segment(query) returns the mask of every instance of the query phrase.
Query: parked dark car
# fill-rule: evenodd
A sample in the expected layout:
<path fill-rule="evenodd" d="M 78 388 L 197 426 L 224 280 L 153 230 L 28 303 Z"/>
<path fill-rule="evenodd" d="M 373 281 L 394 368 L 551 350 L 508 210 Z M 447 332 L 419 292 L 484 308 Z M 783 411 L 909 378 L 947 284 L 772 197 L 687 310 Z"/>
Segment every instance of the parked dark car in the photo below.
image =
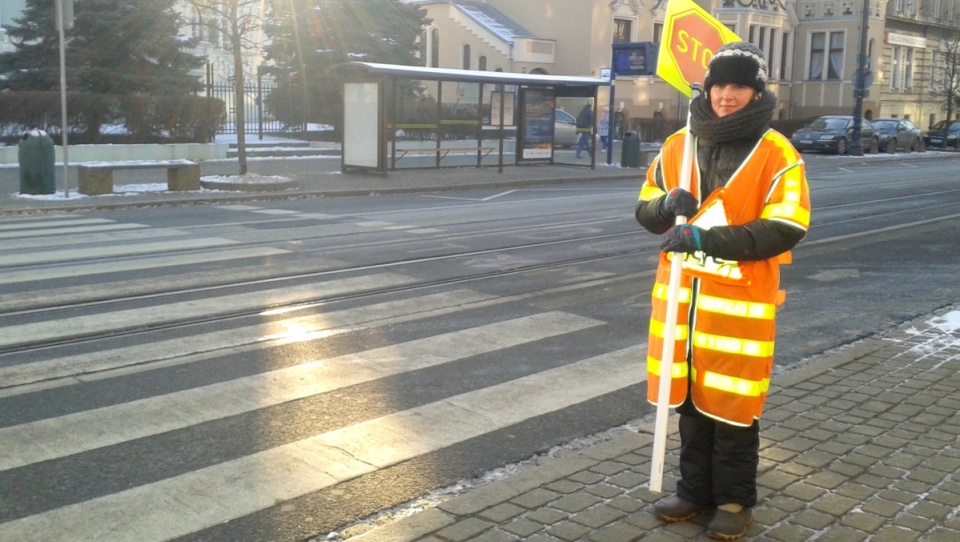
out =
<path fill-rule="evenodd" d="M 819 117 L 796 131 L 790 138 L 793 145 L 799 152 L 807 151 L 830 152 L 842 155 L 847 153 L 853 133 L 853 116 L 825 116 Z M 864 153 L 878 153 L 880 148 L 879 137 L 869 120 L 861 120 L 861 144 Z"/>
<path fill-rule="evenodd" d="M 896 118 L 879 118 L 870 121 L 879 136 L 880 148 L 891 154 L 901 150 L 908 152 L 923 152 L 925 148 L 922 131 L 908 119 Z"/>
<path fill-rule="evenodd" d="M 960 148 L 960 120 L 956 120 L 950 121 L 944 120 L 936 123 L 927 131 L 923 139 L 926 147 L 931 148 L 939 147 L 942 148 Z"/>

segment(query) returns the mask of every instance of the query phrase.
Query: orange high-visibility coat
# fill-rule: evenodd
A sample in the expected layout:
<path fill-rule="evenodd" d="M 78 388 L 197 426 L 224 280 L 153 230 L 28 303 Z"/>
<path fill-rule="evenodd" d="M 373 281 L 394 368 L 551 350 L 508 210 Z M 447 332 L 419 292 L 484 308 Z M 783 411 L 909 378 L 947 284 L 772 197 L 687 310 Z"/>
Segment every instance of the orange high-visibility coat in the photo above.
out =
<path fill-rule="evenodd" d="M 789 262 L 789 252 L 767 260 L 734 262 L 710 258 L 701 253 L 684 255 L 677 326 L 675 330 L 674 358 L 669 364 L 672 377 L 670 405 L 676 408 L 685 400 L 689 383 L 694 406 L 706 415 L 735 425 L 748 426 L 760 417 L 767 393 L 773 364 L 776 307 L 783 302 L 783 292 L 779 290 L 779 264 Z M 690 190 L 701 202 L 699 212 L 689 222 L 703 228 L 743 224 L 759 218 L 781 221 L 806 231 L 809 227 L 810 205 L 804 162 L 784 135 L 769 129 L 723 188 L 716 190 L 704 201 L 699 194 L 699 167 L 694 167 Z M 661 360 L 672 254 L 662 254 L 653 291 L 648 347 L 648 400 L 657 403 Z M 660 154 L 648 170 L 646 181 L 640 193 L 640 200 L 655 200 L 679 185 L 684 136 L 682 131 L 667 139 Z M 664 186 L 657 184 L 657 169 Z"/>

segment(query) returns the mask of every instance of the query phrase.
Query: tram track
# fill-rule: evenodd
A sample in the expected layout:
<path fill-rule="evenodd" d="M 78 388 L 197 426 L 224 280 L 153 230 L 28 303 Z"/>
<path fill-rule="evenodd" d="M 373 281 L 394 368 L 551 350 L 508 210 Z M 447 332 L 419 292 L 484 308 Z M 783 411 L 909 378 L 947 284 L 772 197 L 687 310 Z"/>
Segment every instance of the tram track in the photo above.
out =
<path fill-rule="evenodd" d="M 332 295 L 304 298 L 285 303 L 278 303 L 243 309 L 222 311 L 198 317 L 175 319 L 148 325 L 132 325 L 103 332 L 60 336 L 54 339 L 17 343 L 0 346 L 0 356 L 39 351 L 50 348 L 147 334 L 159 331 L 166 331 L 216 323 L 223 323 L 261 315 L 266 312 L 287 313 L 323 304 L 351 300 L 358 300 L 396 293 L 411 293 L 424 289 L 465 284 L 525 273 L 548 270 L 618 258 L 657 253 L 653 248 L 620 251 L 548 262 L 520 265 L 508 268 L 445 278 Z M 19 315 L 88 308 L 117 302 L 121 300 L 102 300 L 3 313 L 1 317 L 15 317 Z M 433 261 L 441 258 L 426 258 L 392 263 L 321 272 L 293 277 L 285 277 L 299 279 L 350 272 Z M 183 295 L 189 291 L 181 290 L 158 294 L 151 294 L 126 297 L 123 301 L 142 301 L 163 296 Z M 500 252 L 504 249 L 497 249 L 445 256 L 441 259 L 468 257 Z M 192 289 L 188 293 L 206 292 L 237 287 L 233 284 L 223 286 Z M 278 281 L 279 276 L 262 281 L 249 281 L 246 286 Z M 561 241 L 539 245 L 559 243 Z"/>
<path fill-rule="evenodd" d="M 28 315 L 40 320 L 55 320 L 63 315 L 87 314 L 93 316 L 112 307 L 128 305 L 158 305 L 180 299 L 208 295 L 213 296 L 235 291 L 367 272 L 396 270 L 402 267 L 520 252 L 541 248 L 615 241 L 638 235 L 638 229 L 591 235 L 584 235 L 475 250 L 465 250 L 427 256 L 293 273 L 285 273 L 238 281 L 225 276 L 216 283 L 184 288 L 177 287 L 118 296 L 92 289 L 86 298 L 64 302 L 35 295 L 33 304 L 13 307 L 7 299 L 8 308 L 0 307 L 0 321 L 15 322 Z M 132 324 L 94 333 L 70 333 L 38 341 L 27 340 L 0 345 L 0 355 L 9 356 L 64 346 L 91 343 L 106 339 L 131 338 L 159 331 L 167 331 L 239 320 L 271 312 L 287 314 L 321 304 L 352 300 L 490 280 L 513 275 L 575 266 L 619 258 L 638 258 L 655 255 L 657 251 L 653 237 L 644 246 L 614 250 L 532 263 L 519 263 L 502 268 L 443 277 L 329 295 L 309 296 L 288 301 L 214 312 L 195 317 L 175 318 L 148 324 Z M 499 228 L 497 235 L 529 233 L 533 227 L 559 229 L 608 222 L 613 219 L 608 216 L 545 225 Z M 814 222 L 814 230 L 890 216 L 891 211 L 882 209 Z M 821 207 L 821 212 L 874 205 L 882 207 L 886 202 L 910 200 L 911 196 L 900 195 L 890 198 L 876 198 L 865 202 L 832 204 Z M 421 237 L 408 242 L 450 242 L 491 234 L 490 232 L 437 235 L 427 239 Z M 344 251 L 397 245 L 395 241 L 388 243 L 368 241 L 335 248 Z M 919 197 L 941 197 L 959 191 L 951 189 L 915 195 Z M 933 205 L 925 204 L 923 210 L 951 207 L 951 202 Z M 830 243 L 832 238 L 817 238 L 816 244 Z M 319 253 L 330 249 L 318 248 L 305 251 Z M 909 208 L 895 213 L 910 213 Z M 844 233 L 836 239 L 850 237 Z"/>

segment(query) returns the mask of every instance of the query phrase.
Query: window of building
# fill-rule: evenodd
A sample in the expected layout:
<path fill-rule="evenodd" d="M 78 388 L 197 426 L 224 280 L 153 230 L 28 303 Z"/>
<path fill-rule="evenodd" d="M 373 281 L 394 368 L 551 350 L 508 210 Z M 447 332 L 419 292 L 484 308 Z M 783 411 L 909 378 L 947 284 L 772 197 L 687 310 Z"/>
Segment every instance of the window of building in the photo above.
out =
<path fill-rule="evenodd" d="M 895 9 L 897 13 L 902 13 L 904 10 L 904 6 L 905 0 L 896 0 Z"/>
<path fill-rule="evenodd" d="M 905 48 L 904 73 L 904 88 L 908 90 L 913 89 L 913 80 L 914 48 Z"/>
<path fill-rule="evenodd" d="M 427 56 L 427 33 L 425 29 L 421 34 L 419 39 L 418 48 L 418 54 L 421 66 L 426 66 L 428 61 Z"/>
<path fill-rule="evenodd" d="M 613 43 L 627 43 L 632 41 L 632 35 L 633 21 L 629 19 L 622 19 L 618 18 L 614 20 L 614 24 Z"/>
<path fill-rule="evenodd" d="M 782 36 L 782 46 L 781 51 L 779 80 L 789 80 L 789 73 L 788 64 L 790 60 L 789 54 L 792 49 L 790 42 L 791 34 L 785 32 Z"/>
<path fill-rule="evenodd" d="M 771 72 L 767 76 L 775 76 L 776 70 L 778 68 L 773 68 L 775 55 L 775 45 L 777 42 L 777 38 L 778 30 L 774 28 L 769 28 L 769 38 L 766 49 L 764 51 L 766 61 Z"/>
<path fill-rule="evenodd" d="M 487 69 L 487 57 L 485 56 L 480 56 L 478 59 L 478 70 L 482 71 L 486 71 Z"/>
<path fill-rule="evenodd" d="M 901 89 L 901 82 L 902 62 L 901 60 L 902 48 L 896 45 L 892 50 L 891 60 L 892 59 L 891 65 L 891 82 L 890 89 Z"/>
<path fill-rule="evenodd" d="M 929 88 L 932 90 L 939 90 L 940 86 L 939 77 L 940 79 L 940 72 L 941 52 L 935 50 L 932 54 L 932 59 L 930 67 L 930 75 Z"/>
<path fill-rule="evenodd" d="M 439 68 L 440 44 L 440 35 L 438 29 L 434 28 L 431 32 L 431 42 L 430 46 L 431 52 L 430 65 L 435 68 Z"/>
<path fill-rule="evenodd" d="M 835 80 L 841 78 L 842 70 L 844 47 L 844 32 L 834 32 L 830 34 L 830 49 L 827 75 L 827 79 Z"/>
<path fill-rule="evenodd" d="M 808 74 L 808 78 L 812 80 L 839 80 L 842 72 L 844 36 L 844 32 L 840 31 L 833 32 L 816 32 L 811 34 L 810 49 L 810 64 Z M 829 42 L 829 50 L 825 49 Z"/>
<path fill-rule="evenodd" d="M 819 32 L 811 35 L 810 50 L 810 63 L 808 79 L 814 80 L 818 80 L 823 78 L 825 55 L 825 33 Z"/>
<path fill-rule="evenodd" d="M 471 46 L 468 44 L 463 46 L 462 51 L 462 69 L 469 70 L 471 65 Z"/>
<path fill-rule="evenodd" d="M 748 29 L 749 41 L 755 45 L 762 51 L 764 60 L 767 63 L 768 69 L 772 67 L 772 51 L 775 40 L 775 29 L 766 26 L 752 25 Z M 773 72 L 767 75 L 774 75 Z"/>
<path fill-rule="evenodd" d="M 659 22 L 655 22 L 653 28 L 653 40 L 652 38 L 653 43 L 660 44 L 663 31 L 664 24 Z"/>

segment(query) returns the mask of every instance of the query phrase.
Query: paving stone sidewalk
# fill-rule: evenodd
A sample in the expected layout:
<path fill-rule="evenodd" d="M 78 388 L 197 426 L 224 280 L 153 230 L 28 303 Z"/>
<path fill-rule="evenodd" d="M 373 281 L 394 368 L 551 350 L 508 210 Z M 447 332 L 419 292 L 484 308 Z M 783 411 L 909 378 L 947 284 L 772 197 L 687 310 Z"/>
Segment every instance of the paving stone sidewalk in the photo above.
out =
<path fill-rule="evenodd" d="M 812 360 L 799 368 L 776 375 L 761 425 L 760 501 L 754 512 L 754 520 L 744 540 L 789 541 L 960 542 L 960 303 Z M 606 441 L 562 456 L 545 458 L 517 475 L 474 489 L 423 512 L 348 539 L 352 542 L 531 541 L 536 542 L 587 540 L 596 542 L 709 540 L 704 532 L 707 518 L 667 525 L 651 514 L 651 503 L 673 492 L 678 477 L 676 415 L 672 415 L 663 495 L 653 495 L 647 489 L 653 436 L 651 423 Z"/>

